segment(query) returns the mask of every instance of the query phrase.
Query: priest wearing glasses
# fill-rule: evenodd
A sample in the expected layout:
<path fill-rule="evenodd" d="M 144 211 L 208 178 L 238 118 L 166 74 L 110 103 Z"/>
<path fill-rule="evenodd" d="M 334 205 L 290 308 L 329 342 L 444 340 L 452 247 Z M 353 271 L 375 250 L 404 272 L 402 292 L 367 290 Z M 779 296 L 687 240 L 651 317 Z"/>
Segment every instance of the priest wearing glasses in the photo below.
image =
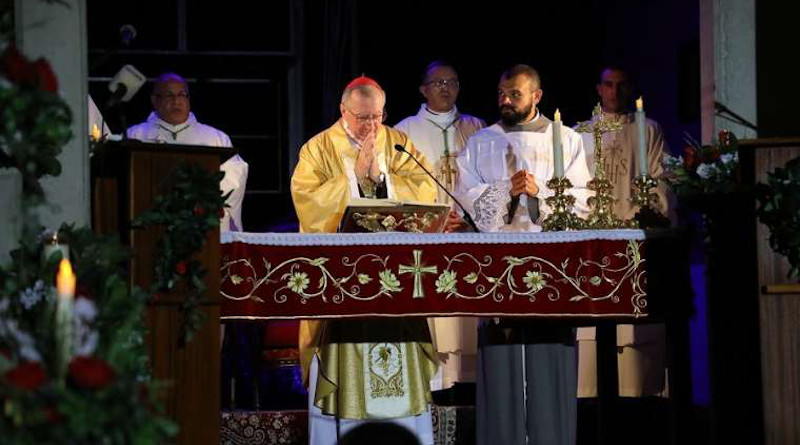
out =
<path fill-rule="evenodd" d="M 127 129 L 127 137 L 147 142 L 171 144 L 194 145 L 218 147 L 232 147 L 231 141 L 227 134 L 213 127 L 199 123 L 195 116 L 190 110 L 190 99 L 188 85 L 184 78 L 174 73 L 164 73 L 155 80 L 151 96 L 152 111 L 145 122 L 133 126 Z M 220 168 L 225 174 L 220 183 L 220 188 L 223 194 L 231 193 L 227 199 L 224 214 L 220 221 L 220 231 L 242 231 L 241 214 L 249 167 L 247 163 L 237 154 L 225 161 Z"/>
<path fill-rule="evenodd" d="M 430 383 L 437 369 L 436 356 L 425 319 L 398 318 L 389 320 L 352 320 L 306 321 L 301 322 L 299 343 L 305 379 L 309 389 L 309 444 L 333 445 L 348 431 L 366 422 L 390 421 L 413 431 L 422 444 L 433 444 Z M 335 232 L 349 200 L 362 197 L 385 197 L 402 201 L 435 202 L 437 191 L 434 181 L 408 155 L 414 156 L 429 168 L 427 161 L 405 134 L 384 125 L 386 94 L 375 80 L 362 76 L 349 83 L 344 90 L 340 106 L 341 118 L 330 127 L 312 138 L 301 148 L 298 163 L 291 179 L 292 197 L 302 233 Z M 397 144 L 404 145 L 407 154 L 394 149 Z"/>

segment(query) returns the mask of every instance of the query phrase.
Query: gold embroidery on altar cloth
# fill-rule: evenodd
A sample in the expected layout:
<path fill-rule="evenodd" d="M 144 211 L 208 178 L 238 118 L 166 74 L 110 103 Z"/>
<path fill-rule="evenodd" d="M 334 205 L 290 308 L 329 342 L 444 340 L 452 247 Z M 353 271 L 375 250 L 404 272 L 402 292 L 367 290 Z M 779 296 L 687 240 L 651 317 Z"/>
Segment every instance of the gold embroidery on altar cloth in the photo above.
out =
<path fill-rule="evenodd" d="M 369 364 L 370 394 L 372 399 L 395 397 L 404 397 L 403 382 L 403 363 L 402 350 L 399 343 L 377 343 L 371 345 L 369 349 Z"/>

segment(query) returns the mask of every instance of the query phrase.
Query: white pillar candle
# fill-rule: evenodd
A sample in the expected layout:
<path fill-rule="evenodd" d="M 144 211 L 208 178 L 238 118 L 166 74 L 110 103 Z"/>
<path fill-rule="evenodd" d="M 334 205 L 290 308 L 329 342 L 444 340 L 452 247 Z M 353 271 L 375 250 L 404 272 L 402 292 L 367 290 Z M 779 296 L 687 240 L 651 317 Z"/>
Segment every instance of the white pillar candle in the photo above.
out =
<path fill-rule="evenodd" d="M 643 108 L 643 100 L 640 96 L 636 101 L 635 123 L 636 123 L 638 138 L 638 157 L 639 175 L 642 176 L 649 174 L 649 161 L 647 155 L 646 136 L 645 127 L 646 117 Z"/>
<path fill-rule="evenodd" d="M 561 141 L 561 132 L 562 124 L 560 111 L 557 109 L 554 114 L 553 129 L 553 147 L 554 169 L 554 176 L 559 178 L 564 176 L 563 151 Z"/>

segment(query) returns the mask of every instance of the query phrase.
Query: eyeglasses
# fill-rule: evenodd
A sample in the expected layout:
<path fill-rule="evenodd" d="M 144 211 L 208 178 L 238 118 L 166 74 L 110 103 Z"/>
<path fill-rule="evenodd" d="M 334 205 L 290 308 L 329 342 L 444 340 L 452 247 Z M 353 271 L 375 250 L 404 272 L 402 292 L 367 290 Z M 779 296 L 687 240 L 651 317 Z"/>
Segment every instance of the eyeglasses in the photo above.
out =
<path fill-rule="evenodd" d="M 428 82 L 424 84 L 428 86 L 433 86 L 441 90 L 450 87 L 454 88 L 454 89 L 459 87 L 459 83 L 458 79 L 454 78 L 448 79 L 437 79 Z"/>
<path fill-rule="evenodd" d="M 176 94 L 175 93 L 159 94 L 154 94 L 155 97 L 161 98 L 170 101 L 182 100 L 184 101 L 189 98 L 189 93 L 185 91 L 181 91 Z"/>
<path fill-rule="evenodd" d="M 385 122 L 388 115 L 384 110 L 381 114 L 369 115 L 362 115 L 356 114 L 349 110 L 345 108 L 345 110 L 355 117 L 357 121 L 361 124 L 365 124 L 371 122 L 381 122 L 379 123 Z"/>

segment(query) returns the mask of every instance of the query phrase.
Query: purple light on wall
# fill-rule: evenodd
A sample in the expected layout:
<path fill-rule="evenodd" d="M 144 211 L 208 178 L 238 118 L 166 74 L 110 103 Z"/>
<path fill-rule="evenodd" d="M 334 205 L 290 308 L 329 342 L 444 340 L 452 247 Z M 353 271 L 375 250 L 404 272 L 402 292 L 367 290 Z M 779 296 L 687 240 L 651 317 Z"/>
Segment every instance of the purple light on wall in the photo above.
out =
<path fill-rule="evenodd" d="M 706 406 L 710 405 L 710 388 L 708 354 L 707 308 L 706 301 L 707 286 L 706 279 L 706 266 L 704 262 L 691 264 L 690 274 L 694 296 L 695 314 L 690 321 L 690 350 L 691 362 L 692 396 L 694 405 Z"/>

